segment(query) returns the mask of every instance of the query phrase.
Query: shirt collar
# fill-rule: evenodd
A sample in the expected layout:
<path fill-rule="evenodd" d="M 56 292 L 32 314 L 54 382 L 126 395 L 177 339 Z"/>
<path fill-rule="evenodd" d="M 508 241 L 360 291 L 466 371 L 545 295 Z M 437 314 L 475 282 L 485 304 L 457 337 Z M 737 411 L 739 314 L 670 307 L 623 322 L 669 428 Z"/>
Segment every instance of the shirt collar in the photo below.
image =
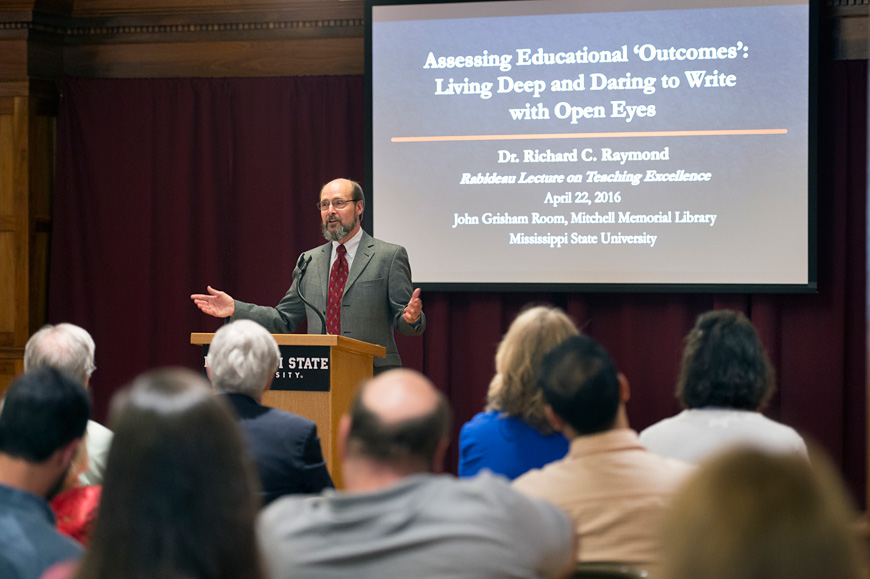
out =
<path fill-rule="evenodd" d="M 344 244 L 345 248 L 347 252 L 346 257 L 352 260 L 360 244 L 363 231 L 364 230 L 360 227 L 356 234 Z M 332 255 L 335 256 L 337 247 L 341 244 L 337 241 L 332 241 Z"/>
<path fill-rule="evenodd" d="M 580 457 L 595 454 L 627 450 L 647 450 L 640 441 L 636 431 L 626 428 L 617 428 L 594 434 L 578 436 L 571 441 L 570 446 L 569 457 Z"/>

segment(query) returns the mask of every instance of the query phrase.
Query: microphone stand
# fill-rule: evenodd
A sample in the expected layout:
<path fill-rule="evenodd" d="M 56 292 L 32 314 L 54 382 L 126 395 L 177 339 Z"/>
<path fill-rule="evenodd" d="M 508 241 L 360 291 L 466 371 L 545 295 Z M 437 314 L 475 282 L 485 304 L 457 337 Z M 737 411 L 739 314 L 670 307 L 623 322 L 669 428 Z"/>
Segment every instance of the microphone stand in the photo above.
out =
<path fill-rule="evenodd" d="M 299 278 L 297 284 L 297 292 L 302 302 L 314 311 L 320 319 L 322 326 L 321 334 L 327 334 L 327 327 L 325 318 L 322 312 L 311 304 L 304 296 L 302 292 L 302 281 L 312 257 L 306 257 L 304 253 L 300 257 L 297 266 L 300 270 Z"/>

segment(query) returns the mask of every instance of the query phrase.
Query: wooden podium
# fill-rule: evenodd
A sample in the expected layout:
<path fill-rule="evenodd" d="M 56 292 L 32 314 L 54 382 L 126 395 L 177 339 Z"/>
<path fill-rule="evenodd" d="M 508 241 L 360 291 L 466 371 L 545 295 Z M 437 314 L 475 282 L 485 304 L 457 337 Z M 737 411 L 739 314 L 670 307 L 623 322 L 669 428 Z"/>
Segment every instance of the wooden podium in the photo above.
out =
<path fill-rule="evenodd" d="M 342 482 L 337 447 L 337 430 L 340 417 L 348 410 L 354 393 L 359 383 L 373 376 L 373 357 L 385 357 L 386 352 L 384 347 L 341 336 L 330 335 L 282 334 L 272 334 L 280 348 L 282 356 L 271 389 L 264 395 L 263 404 L 292 412 L 313 420 L 317 425 L 324 457 L 336 487 L 341 488 Z M 190 342 L 203 347 L 203 357 L 207 354 L 208 346 L 214 337 L 214 333 L 191 333 Z"/>

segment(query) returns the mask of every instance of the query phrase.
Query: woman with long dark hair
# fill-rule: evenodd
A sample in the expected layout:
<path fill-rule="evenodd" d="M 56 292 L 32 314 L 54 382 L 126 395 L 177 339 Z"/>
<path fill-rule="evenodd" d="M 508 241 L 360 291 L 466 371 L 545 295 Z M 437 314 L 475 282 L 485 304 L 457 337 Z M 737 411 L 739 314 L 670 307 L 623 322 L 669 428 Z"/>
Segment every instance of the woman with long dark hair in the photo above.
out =
<path fill-rule="evenodd" d="M 88 550 L 75 576 L 81 579 L 262 579 L 263 575 L 254 535 L 254 521 L 259 507 L 256 480 L 237 425 L 224 401 L 214 395 L 202 377 L 188 370 L 168 369 L 144 373 L 114 399 L 111 420 L 115 434 L 108 460 L 98 520 Z"/>

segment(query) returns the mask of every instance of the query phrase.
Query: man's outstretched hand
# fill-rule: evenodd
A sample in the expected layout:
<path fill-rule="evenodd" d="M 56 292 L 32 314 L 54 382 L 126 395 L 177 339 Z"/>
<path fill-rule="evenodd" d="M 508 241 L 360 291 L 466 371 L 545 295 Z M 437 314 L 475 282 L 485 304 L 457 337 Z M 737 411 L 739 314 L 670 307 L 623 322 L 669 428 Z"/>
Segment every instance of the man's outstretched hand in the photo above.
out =
<path fill-rule="evenodd" d="M 417 322 L 421 315 L 422 311 L 422 300 L 420 299 L 421 289 L 417 288 L 414 292 L 407 306 L 404 308 L 402 316 L 404 320 L 410 324 Z"/>
<path fill-rule="evenodd" d="M 207 285 L 208 294 L 192 294 L 191 298 L 200 310 L 209 315 L 220 318 L 228 317 L 234 315 L 234 299 L 226 293 L 215 289 Z"/>

